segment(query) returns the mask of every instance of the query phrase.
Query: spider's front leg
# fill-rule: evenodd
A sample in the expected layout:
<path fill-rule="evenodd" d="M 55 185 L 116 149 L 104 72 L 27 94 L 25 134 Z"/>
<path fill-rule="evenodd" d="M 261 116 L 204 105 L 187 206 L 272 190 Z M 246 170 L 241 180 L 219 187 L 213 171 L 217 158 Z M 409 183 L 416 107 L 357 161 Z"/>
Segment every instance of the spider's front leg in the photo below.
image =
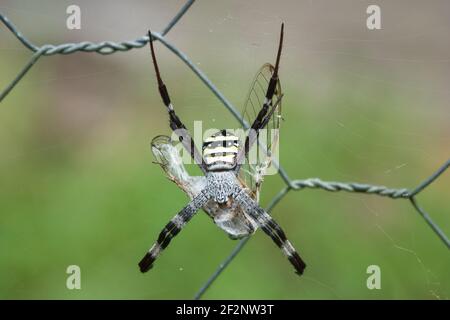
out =
<path fill-rule="evenodd" d="M 206 171 L 206 166 L 202 157 L 195 145 L 194 141 L 189 133 L 187 129 L 176 114 L 172 103 L 171 102 L 167 88 L 162 79 L 160 75 L 159 68 L 157 62 L 154 48 L 153 43 L 154 40 L 150 31 L 148 31 L 149 41 L 153 63 L 157 79 L 159 91 L 164 104 L 167 108 L 169 115 L 170 126 L 173 131 L 177 134 L 185 149 L 190 153 L 191 157 L 194 161 L 200 168 L 205 175 Z"/>
<path fill-rule="evenodd" d="M 281 228 L 270 215 L 255 202 L 244 190 L 238 189 L 234 195 L 234 199 L 240 203 L 243 209 L 258 225 L 277 245 L 287 257 L 295 269 L 297 274 L 302 275 L 306 265 L 290 242 Z"/>
<path fill-rule="evenodd" d="M 169 244 L 172 239 L 176 236 L 195 214 L 198 210 L 206 204 L 210 197 L 208 191 L 203 191 L 198 195 L 185 207 L 176 215 L 170 221 L 161 232 L 156 242 L 147 253 L 144 257 L 139 263 L 139 265 L 141 272 L 146 272 L 152 268 L 153 262 L 157 259 L 160 254 Z"/>

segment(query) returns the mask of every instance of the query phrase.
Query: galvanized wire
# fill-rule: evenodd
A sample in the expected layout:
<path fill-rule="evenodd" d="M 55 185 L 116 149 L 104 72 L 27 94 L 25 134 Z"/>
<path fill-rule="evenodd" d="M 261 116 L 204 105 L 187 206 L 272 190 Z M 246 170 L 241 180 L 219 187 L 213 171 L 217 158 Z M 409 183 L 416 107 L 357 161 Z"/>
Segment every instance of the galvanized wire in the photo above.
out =
<path fill-rule="evenodd" d="M 292 180 L 293 187 L 287 186 L 280 191 L 272 200 L 267 209 L 269 213 L 274 206 L 292 190 L 302 190 L 306 188 L 315 189 L 319 189 L 331 192 L 345 191 L 355 193 L 363 193 L 387 197 L 393 199 L 409 199 L 414 207 L 438 236 L 446 246 L 450 249 L 450 241 L 445 234 L 431 218 L 426 211 L 419 206 L 415 197 L 417 193 L 423 190 L 441 175 L 450 166 L 450 159 L 429 177 L 422 182 L 419 186 L 411 191 L 405 188 L 399 189 L 392 189 L 384 186 L 380 186 L 350 182 L 348 183 L 323 181 L 317 178 L 312 178 L 304 180 Z M 248 237 L 241 240 L 236 246 L 231 253 L 220 265 L 195 295 L 195 299 L 200 299 L 210 286 L 219 276 L 244 247 L 250 238 Z"/>
<path fill-rule="evenodd" d="M 382 186 L 348 182 L 323 181 L 317 178 L 312 178 L 304 180 L 291 180 L 282 166 L 277 163 L 273 163 L 279 170 L 280 175 L 286 185 L 272 200 L 267 208 L 268 213 L 291 191 L 299 191 L 305 189 L 319 189 L 331 192 L 345 191 L 355 193 L 363 193 L 386 197 L 393 199 L 408 199 L 416 210 L 446 246 L 450 249 L 450 240 L 424 209 L 419 206 L 416 196 L 444 173 L 450 164 L 450 159 L 447 162 L 415 188 L 411 190 L 403 188 L 399 189 L 393 189 Z M 129 41 L 124 41 L 119 43 L 108 41 L 97 43 L 88 42 L 70 43 L 55 45 L 46 44 L 39 47 L 35 45 L 26 38 L 7 17 L 0 13 L 0 19 L 3 23 L 27 49 L 34 53 L 28 62 L 18 74 L 0 94 L 0 102 L 4 99 L 26 74 L 41 56 L 49 56 L 59 54 L 67 55 L 77 52 L 94 52 L 102 55 L 106 55 L 141 48 L 147 44 L 149 40 L 148 35 Z M 195 0 L 189 0 L 166 26 L 161 33 L 152 32 L 152 36 L 163 44 L 186 64 L 222 103 L 244 128 L 248 128 L 248 124 L 237 110 L 198 67 L 190 60 L 188 56 L 167 40 L 165 36 L 178 22 L 183 15 L 187 12 Z M 208 279 L 197 293 L 194 299 L 200 299 L 208 289 L 239 253 L 250 238 L 248 237 L 241 240 L 224 261 Z"/>
<path fill-rule="evenodd" d="M 147 35 L 134 40 L 117 43 L 110 41 L 105 41 L 98 43 L 94 43 L 85 41 L 78 43 L 67 43 L 56 45 L 46 44 L 40 47 L 37 46 L 30 42 L 6 16 L 0 13 L 0 20 L 16 37 L 23 45 L 34 53 L 27 64 L 24 67 L 5 89 L 0 94 L 0 103 L 9 93 L 15 87 L 41 56 L 49 56 L 59 54 L 67 55 L 77 52 L 93 52 L 104 55 L 108 55 L 118 52 L 124 52 L 133 49 L 141 48 L 147 44 L 149 40 Z M 164 36 L 169 32 L 189 9 L 196 0 L 188 0 L 185 4 L 170 22 L 166 26 L 161 34 Z"/>

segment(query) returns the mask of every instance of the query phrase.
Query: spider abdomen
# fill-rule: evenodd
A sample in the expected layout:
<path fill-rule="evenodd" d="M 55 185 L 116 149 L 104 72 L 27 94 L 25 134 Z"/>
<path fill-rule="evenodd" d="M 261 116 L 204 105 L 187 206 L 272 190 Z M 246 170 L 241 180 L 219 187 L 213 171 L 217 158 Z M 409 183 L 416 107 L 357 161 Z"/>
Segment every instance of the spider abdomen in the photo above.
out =
<path fill-rule="evenodd" d="M 233 135 L 225 130 L 222 130 L 205 139 L 203 145 L 203 157 L 208 171 L 224 171 L 234 169 L 236 166 L 236 158 L 239 148 L 239 138 Z"/>

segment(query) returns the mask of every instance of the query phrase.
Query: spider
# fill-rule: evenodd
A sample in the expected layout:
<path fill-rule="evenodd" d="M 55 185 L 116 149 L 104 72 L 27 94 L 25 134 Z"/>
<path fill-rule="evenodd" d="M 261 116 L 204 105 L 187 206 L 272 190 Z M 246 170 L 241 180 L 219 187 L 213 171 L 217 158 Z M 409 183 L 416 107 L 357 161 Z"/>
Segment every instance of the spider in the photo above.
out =
<path fill-rule="evenodd" d="M 242 147 L 239 138 L 226 130 L 221 130 L 204 140 L 201 155 L 190 134 L 176 113 L 166 86 L 162 80 L 156 58 L 152 35 L 148 32 L 151 55 L 160 94 L 169 114 L 169 124 L 190 156 L 199 167 L 204 176 L 196 177 L 189 176 L 181 163 L 178 151 L 167 136 L 159 136 L 152 140 L 152 151 L 168 176 L 173 181 L 190 196 L 191 200 L 179 213 L 174 216 L 161 232 L 157 240 L 139 263 L 141 272 L 146 272 L 152 268 L 154 262 L 171 241 L 201 208 L 212 218 L 215 223 L 233 239 L 243 238 L 253 234 L 259 227 L 269 236 L 287 257 L 299 276 L 303 273 L 306 265 L 287 238 L 284 232 L 268 213 L 258 205 L 258 192 L 267 164 L 257 167 L 260 173 L 249 177 L 253 185 L 249 188 L 245 177 L 249 172 L 242 167 L 250 149 L 259 138 L 260 131 L 269 124 L 277 126 L 280 117 L 281 101 L 282 96 L 278 73 L 284 33 L 284 24 L 282 24 L 275 66 L 266 63 L 257 75 L 251 88 L 244 112 L 248 115 L 247 105 L 251 105 L 255 116 Z M 261 79 L 265 80 L 266 90 L 261 84 Z M 257 90 L 265 95 L 259 99 Z M 259 112 L 255 111 L 255 104 L 259 106 Z M 252 95 L 256 96 L 257 102 Z"/>

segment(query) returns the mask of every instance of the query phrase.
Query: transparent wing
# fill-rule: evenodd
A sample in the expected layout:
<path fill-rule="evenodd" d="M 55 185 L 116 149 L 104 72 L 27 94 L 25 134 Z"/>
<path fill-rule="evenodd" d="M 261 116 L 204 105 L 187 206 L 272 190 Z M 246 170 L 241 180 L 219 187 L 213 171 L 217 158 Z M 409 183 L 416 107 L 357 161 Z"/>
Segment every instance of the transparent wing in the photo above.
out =
<path fill-rule="evenodd" d="M 280 80 L 278 80 L 274 96 L 272 101 L 278 103 L 273 113 L 268 113 L 267 117 L 269 117 L 267 125 L 260 133 L 256 142 L 252 147 L 249 152 L 245 162 L 242 166 L 240 172 L 240 179 L 251 191 L 252 197 L 258 200 L 260 187 L 264 176 L 268 174 L 272 174 L 276 172 L 272 166 L 272 159 L 278 155 L 279 128 L 281 120 L 281 99 L 282 93 Z M 275 67 L 266 62 L 258 71 L 251 85 L 242 110 L 242 119 L 251 124 L 255 119 L 263 105 L 268 85 Z"/>
<path fill-rule="evenodd" d="M 186 170 L 180 153 L 182 146 L 178 143 L 178 149 L 176 143 L 167 136 L 160 135 L 154 138 L 151 143 L 152 152 L 155 158 L 155 163 L 159 164 L 165 172 L 167 177 L 174 182 L 192 199 L 197 195 L 205 188 L 206 184 L 205 178 L 202 176 L 190 176 Z"/>

